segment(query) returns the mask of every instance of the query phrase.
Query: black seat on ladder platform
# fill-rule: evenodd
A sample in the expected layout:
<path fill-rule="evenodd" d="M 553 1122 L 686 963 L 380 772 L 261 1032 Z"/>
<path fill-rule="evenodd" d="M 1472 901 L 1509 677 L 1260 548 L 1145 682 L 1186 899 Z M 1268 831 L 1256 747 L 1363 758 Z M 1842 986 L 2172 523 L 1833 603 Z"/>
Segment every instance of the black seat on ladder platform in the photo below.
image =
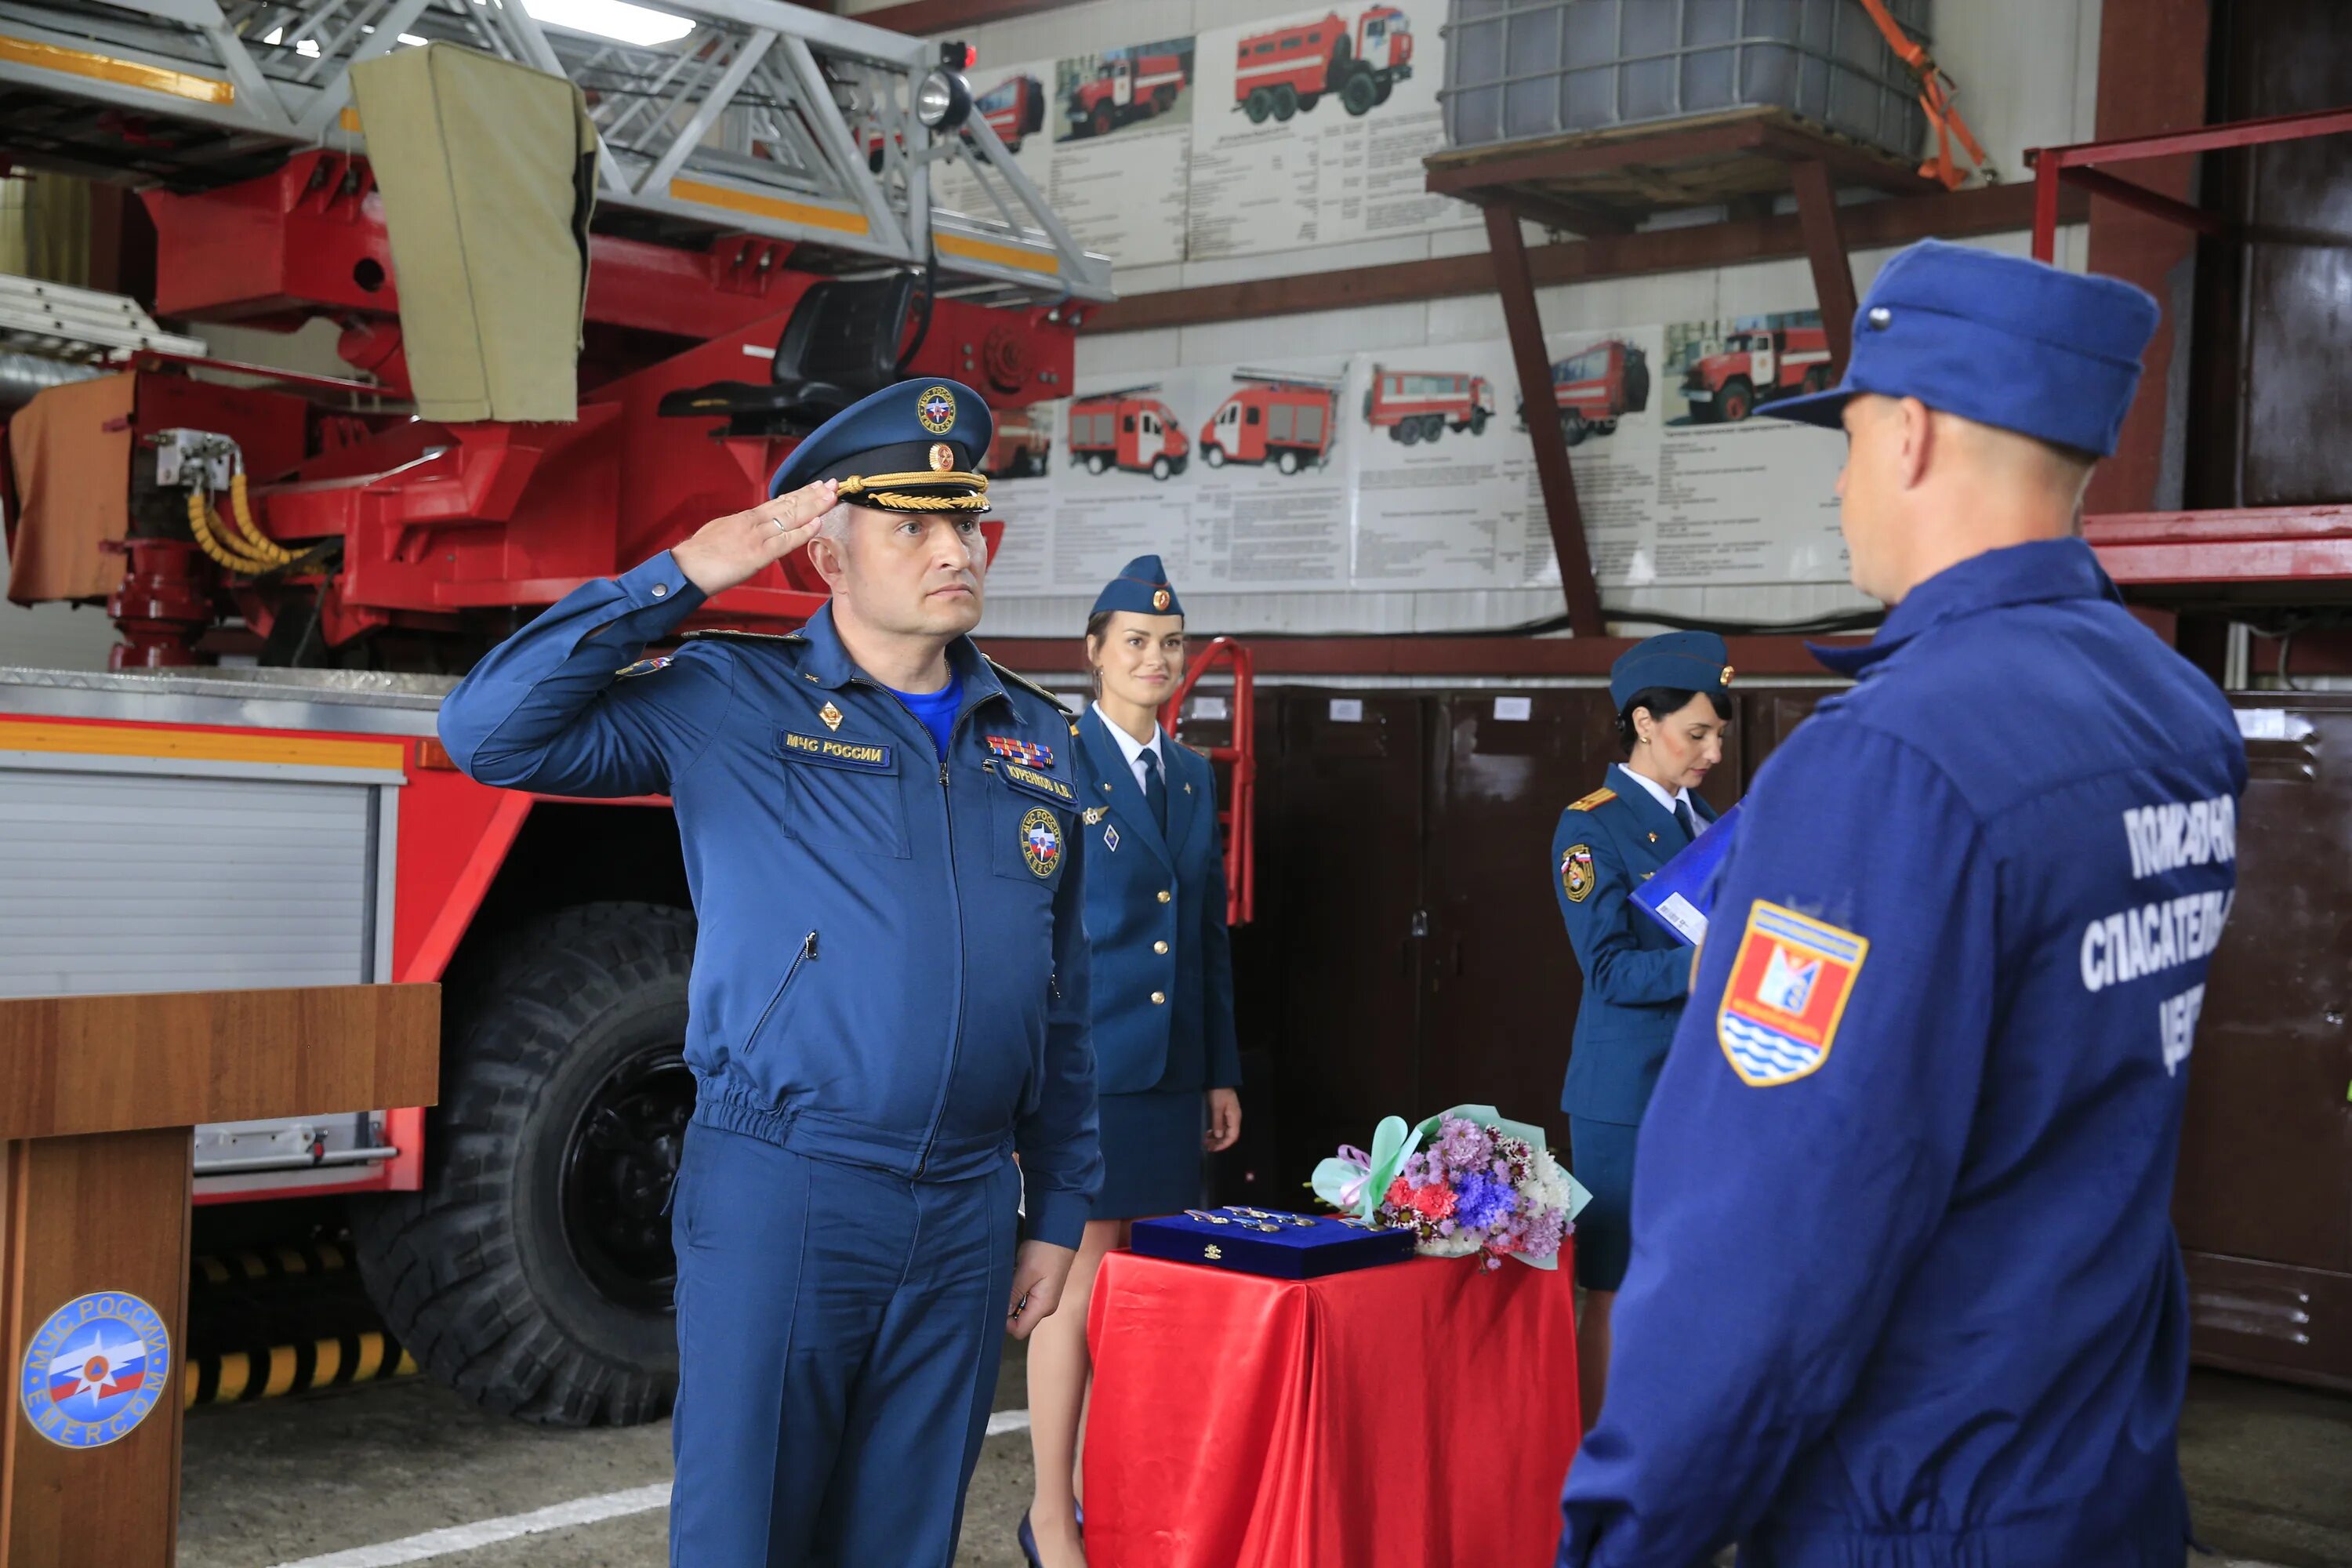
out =
<path fill-rule="evenodd" d="M 720 382 L 667 393 L 656 407 L 660 416 L 724 418 L 727 436 L 780 436 L 804 432 L 897 377 L 899 351 L 917 284 L 917 275 L 908 271 L 872 280 L 832 279 L 813 285 L 796 306 L 779 340 L 768 383 Z"/>

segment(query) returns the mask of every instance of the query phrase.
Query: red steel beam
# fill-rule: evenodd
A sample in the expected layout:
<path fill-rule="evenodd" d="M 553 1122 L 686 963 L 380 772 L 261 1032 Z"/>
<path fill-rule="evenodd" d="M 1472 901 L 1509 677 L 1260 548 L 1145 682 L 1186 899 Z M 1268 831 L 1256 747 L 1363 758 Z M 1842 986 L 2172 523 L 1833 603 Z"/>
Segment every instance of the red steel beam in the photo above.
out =
<path fill-rule="evenodd" d="M 2115 581 L 2126 585 L 2352 583 L 2352 505 L 2120 514 L 2085 517 L 2083 532 Z"/>
<path fill-rule="evenodd" d="M 2041 151 L 2039 155 L 2070 166 L 2108 163 L 2233 149 L 2352 132 L 2352 107 L 2268 117 L 2189 130 L 2113 138 Z"/>
<path fill-rule="evenodd" d="M 1852 327 L 1858 306 L 1848 252 L 1841 235 L 1838 210 L 1831 170 L 1820 161 L 1798 163 L 1791 172 L 1822 324 L 1832 358 L 1829 374 L 1833 382 L 1843 375 L 1852 350 Z"/>

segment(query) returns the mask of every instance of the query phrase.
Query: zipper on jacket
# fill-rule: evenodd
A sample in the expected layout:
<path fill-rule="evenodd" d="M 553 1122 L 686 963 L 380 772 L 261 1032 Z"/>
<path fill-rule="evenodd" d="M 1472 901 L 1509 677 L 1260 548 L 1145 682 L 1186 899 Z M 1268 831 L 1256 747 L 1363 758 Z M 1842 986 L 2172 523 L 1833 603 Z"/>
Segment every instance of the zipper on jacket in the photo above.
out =
<path fill-rule="evenodd" d="M 803 963 L 816 957 L 819 932 L 814 929 L 807 934 L 788 968 L 785 975 L 745 1041 L 744 1055 L 749 1058 L 768 1021 L 793 982 Z"/>

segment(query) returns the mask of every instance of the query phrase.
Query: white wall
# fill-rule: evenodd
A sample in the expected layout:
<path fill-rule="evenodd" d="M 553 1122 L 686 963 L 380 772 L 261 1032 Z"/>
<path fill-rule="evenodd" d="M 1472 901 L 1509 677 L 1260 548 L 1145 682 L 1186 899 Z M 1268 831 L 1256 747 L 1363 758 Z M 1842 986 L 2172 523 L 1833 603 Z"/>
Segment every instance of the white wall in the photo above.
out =
<path fill-rule="evenodd" d="M 1933 15 L 1934 56 L 1960 86 L 1959 107 L 2005 181 L 2026 180 L 2025 148 L 2088 140 L 2093 133 L 2101 0 L 1940 0 Z M 1505 333 L 1497 299 L 1482 296 L 1079 340 L 1076 374 L 1139 366 L 1211 364 L 1249 358 L 1283 359 L 1498 338 Z M 1305 632 L 1403 632 L 1511 626 L 1559 614 L 1561 599 L 1549 589 L 1504 592 L 1187 596 L 1189 616 L 1204 629 L 1234 625 Z M 1538 301 L 1547 331 L 1617 326 L 1801 308 L 1815 297 L 1807 262 L 1790 259 L 1541 289 Z M 960 32 L 986 63 L 1057 57 L 1119 46 L 1141 34 L 1178 36 L 1299 11 L 1289 0 L 1099 0 Z M 1407 261 L 1484 248 L 1484 235 L 1473 228 L 1225 260 L 1119 269 L 1115 280 L 1121 295 Z M 1610 592 L 1608 607 L 1780 623 L 1872 606 L 1844 585 L 1802 584 Z M 991 606 L 985 629 L 997 635 L 1068 635 L 1083 623 L 1087 598 L 1001 599 Z M 1865 289 L 1891 251 L 1856 251 L 1852 258 L 1857 289 Z M 2059 234 L 2059 264 L 2083 266 L 2084 233 L 2075 226 Z M 2024 256 L 2030 237 L 2023 231 L 1973 241 Z M 874 8 L 854 0 L 846 11 Z"/>

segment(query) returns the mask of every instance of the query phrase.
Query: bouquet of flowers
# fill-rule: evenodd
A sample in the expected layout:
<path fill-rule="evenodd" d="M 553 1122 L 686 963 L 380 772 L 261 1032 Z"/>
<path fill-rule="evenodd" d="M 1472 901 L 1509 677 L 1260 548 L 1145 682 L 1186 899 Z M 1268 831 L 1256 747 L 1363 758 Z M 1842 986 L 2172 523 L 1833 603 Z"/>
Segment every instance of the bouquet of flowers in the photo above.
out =
<path fill-rule="evenodd" d="M 1311 1184 L 1322 1200 L 1367 1222 L 1416 1232 L 1416 1253 L 1431 1257 L 1480 1257 L 1483 1268 L 1496 1269 L 1507 1256 L 1539 1268 L 1556 1268 L 1560 1243 L 1591 1195 L 1554 1160 L 1538 1128 L 1505 1120 L 1490 1106 L 1458 1106 L 1409 1129 L 1401 1118 L 1385 1118 L 1377 1130 L 1370 1152 L 1347 1145 L 1318 1166 Z"/>

